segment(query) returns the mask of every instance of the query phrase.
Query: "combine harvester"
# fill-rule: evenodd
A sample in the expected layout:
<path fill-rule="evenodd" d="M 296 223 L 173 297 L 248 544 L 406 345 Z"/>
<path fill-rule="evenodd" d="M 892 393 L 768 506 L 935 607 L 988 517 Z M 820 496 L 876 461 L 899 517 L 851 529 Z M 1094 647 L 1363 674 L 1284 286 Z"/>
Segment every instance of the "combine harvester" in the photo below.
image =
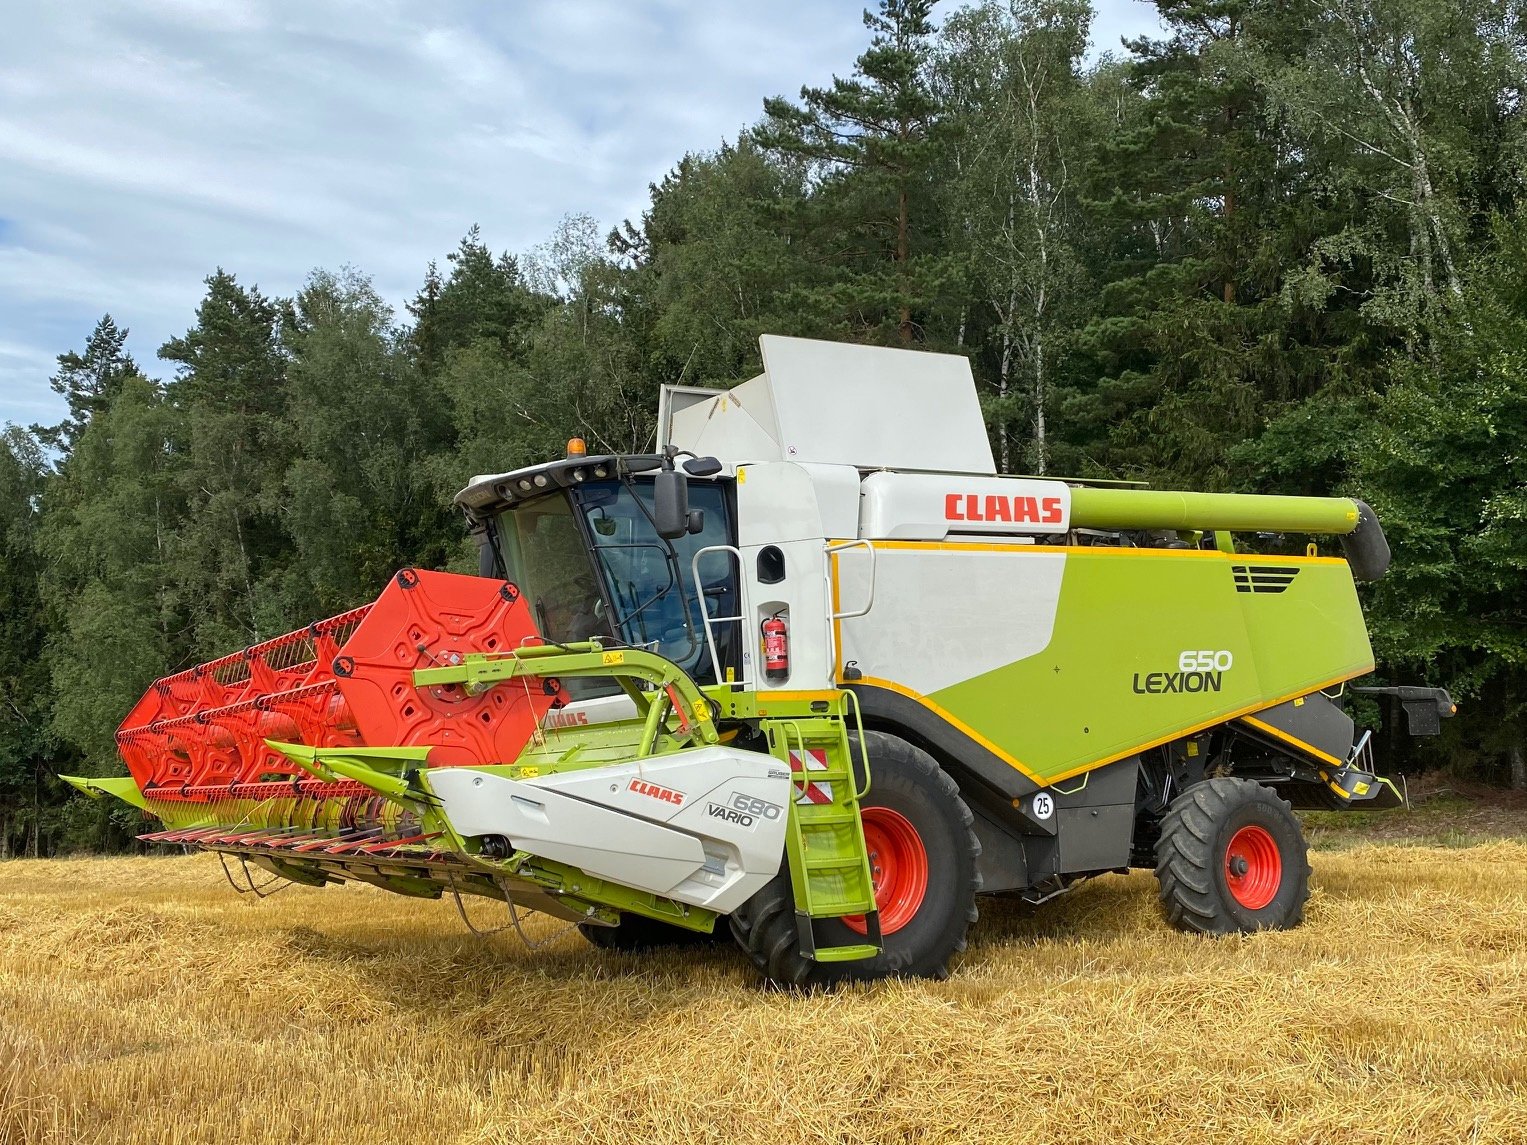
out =
<path fill-rule="evenodd" d="M 657 454 L 590 457 L 576 440 L 563 459 L 474 480 L 455 498 L 481 551 L 480 577 L 403 569 L 374 604 L 156 682 L 116 736 L 131 778 L 70 780 L 87 793 L 117 795 L 163 822 L 146 840 L 203 848 L 300 884 L 359 881 L 412 896 L 479 894 L 568 920 L 601 948 L 632 949 L 728 929 L 768 979 L 794 984 L 946 973 L 988 891 L 1039 902 L 1097 874 L 1154 867 L 1170 922 L 1215 935 L 1297 925 L 1309 892 L 1306 847 L 1293 808 L 1379 807 L 1401 801 L 1339 703 L 1344 685 L 1374 668 L 1354 581 L 1381 577 L 1390 557 L 1378 520 L 1359 500 L 1187 493 L 997 474 L 967 361 L 959 357 L 764 336 L 765 373 L 728 391 L 664 388 Z M 1238 548 L 1235 534 L 1339 536 L 1344 555 L 1261 555 Z M 1445 691 L 1389 688 L 1421 734 L 1454 710 Z"/>

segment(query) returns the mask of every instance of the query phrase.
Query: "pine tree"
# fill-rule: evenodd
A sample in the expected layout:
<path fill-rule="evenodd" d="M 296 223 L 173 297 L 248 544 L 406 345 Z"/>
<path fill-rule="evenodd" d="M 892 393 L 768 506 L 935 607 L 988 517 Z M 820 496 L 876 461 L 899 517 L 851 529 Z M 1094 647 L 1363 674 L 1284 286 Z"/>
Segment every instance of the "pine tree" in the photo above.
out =
<path fill-rule="evenodd" d="M 44 558 L 41 583 L 49 630 L 46 654 L 50 695 L 49 730 L 70 757 L 68 769 L 86 774 L 120 774 L 112 732 L 153 679 L 187 663 L 188 652 L 184 601 L 194 583 L 174 559 L 177 538 L 185 526 L 183 464 L 185 414 L 168 403 L 160 386 L 144 377 L 129 378 L 110 406 L 98 413 L 80 436 L 74 452 L 44 489 L 37 547 Z M 70 821 L 75 845 L 121 846 L 132 820 L 101 801 L 83 801 Z"/>
<path fill-rule="evenodd" d="M 58 371 L 50 380 L 50 388 L 66 400 L 70 416 L 54 427 L 36 427 L 34 431 L 45 444 L 66 454 L 70 452 L 92 417 L 108 407 L 120 391 L 126 378 L 141 376 L 135 361 L 124 349 L 129 330 L 118 327 L 109 313 L 99 320 L 88 339 L 83 353 L 70 351 L 58 356 Z"/>
<path fill-rule="evenodd" d="M 38 444 L 24 432 L 9 426 L 0 437 L 0 859 L 24 849 L 37 856 L 41 849 L 45 761 L 53 745 L 49 722 L 50 692 L 44 652 L 47 630 L 41 591 L 42 554 L 38 550 L 37 537 L 46 467 Z"/>
<path fill-rule="evenodd" d="M 167 387 L 167 398 L 184 415 L 187 440 L 180 475 L 187 504 L 187 522 L 174 538 L 179 580 L 196 634 L 197 652 L 209 657 L 275 634 L 291 623 L 274 588 L 291 553 L 281 523 L 281 491 L 295 448 L 287 418 L 285 360 L 277 330 L 282 308 L 220 269 L 206 280 L 208 290 L 198 308 L 196 326 L 162 346 L 159 356 L 178 365 L 177 376 Z"/>
<path fill-rule="evenodd" d="M 366 278 L 351 271 L 339 275 L 315 271 L 298 295 L 285 322 L 282 342 L 289 356 L 286 408 L 296 453 L 282 493 L 284 527 L 292 549 L 284 593 L 285 614 L 298 618 L 333 613 L 371 600 L 398 566 L 444 564 L 453 553 L 462 531 L 432 479 L 433 468 L 450 445 L 449 410 L 439 388 L 426 381 L 412 361 L 390 310 Z"/>
<path fill-rule="evenodd" d="M 415 321 L 410 337 L 420 366 L 429 374 L 440 369 L 449 354 L 482 339 L 491 342 L 507 357 L 521 352 L 528 329 L 545 307 L 523 283 L 517 260 L 506 252 L 495 258 L 481 238 L 480 228 L 474 224 L 447 258 L 451 272 L 442 280 L 437 265 L 431 262 L 422 288 L 408 307 Z"/>
<path fill-rule="evenodd" d="M 1324 199 L 1302 156 L 1291 152 L 1256 71 L 1259 62 L 1300 52 L 1305 28 L 1303 0 L 1280 13 L 1253 0 L 1157 0 L 1167 38 L 1135 40 L 1125 77 L 1128 95 L 1088 178 L 1097 221 L 1089 257 L 1104 280 L 1099 313 L 1084 337 L 1099 381 L 1074 395 L 1065 413 L 1075 452 L 1105 461 L 1107 471 L 1211 488 L 1243 483 L 1247 476 L 1230 455 L 1231 446 L 1260 432 L 1270 411 L 1313 394 L 1328 378 L 1329 351 L 1343 318 L 1307 304 L 1283 288 L 1326 223 L 1320 216 Z"/>
<path fill-rule="evenodd" d="M 873 34 L 870 47 L 857 59 L 852 78 L 834 78 L 831 88 L 802 87 L 799 105 L 777 97 L 764 101 L 765 119 L 754 136 L 768 151 L 810 162 L 817 180 L 807 217 L 821 258 L 841 270 L 827 287 L 811 292 L 811 301 L 829 310 L 846 328 L 871 337 L 889 324 L 900 344 L 909 345 L 923 337 L 922 325 L 948 279 L 949 269 L 932 247 L 932 221 L 924 218 L 933 180 L 938 107 L 930 81 L 933 0 L 881 0 L 878 13 L 864 12 L 865 25 Z"/>

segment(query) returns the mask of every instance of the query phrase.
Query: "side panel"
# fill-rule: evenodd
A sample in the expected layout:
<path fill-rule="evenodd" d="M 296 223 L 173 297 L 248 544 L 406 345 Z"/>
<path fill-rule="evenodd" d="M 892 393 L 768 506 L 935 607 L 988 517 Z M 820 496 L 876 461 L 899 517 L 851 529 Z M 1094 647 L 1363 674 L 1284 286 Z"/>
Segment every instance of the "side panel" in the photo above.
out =
<path fill-rule="evenodd" d="M 911 695 L 989 747 L 1037 783 L 1048 784 L 1188 733 L 1373 670 L 1372 655 L 1350 571 L 1344 561 L 1321 558 L 1254 557 L 1256 568 L 1281 570 L 1281 575 L 1245 573 L 1249 558 L 1208 551 L 885 543 L 876 544 L 874 609 L 865 617 L 840 623 L 840 666 L 853 659 L 865 682 Z M 870 576 L 869 559 L 852 550 L 839 555 L 835 583 L 840 598 L 861 599 Z"/>
<path fill-rule="evenodd" d="M 830 630 L 824 516 L 835 517 L 840 525 L 856 524 L 857 488 L 851 501 L 845 497 L 843 475 L 858 477 L 851 468 L 770 463 L 740 467 L 737 474 L 738 544 L 741 551 L 748 612 L 743 628 L 744 677 L 761 691 L 825 689 L 832 686 L 834 664 Z M 783 617 L 789 628 L 790 666 L 787 678 L 769 678 L 759 664 L 760 624 L 774 614 Z M 759 576 L 759 556 L 766 549 L 777 551 L 782 561 L 779 577 L 766 583 Z"/>

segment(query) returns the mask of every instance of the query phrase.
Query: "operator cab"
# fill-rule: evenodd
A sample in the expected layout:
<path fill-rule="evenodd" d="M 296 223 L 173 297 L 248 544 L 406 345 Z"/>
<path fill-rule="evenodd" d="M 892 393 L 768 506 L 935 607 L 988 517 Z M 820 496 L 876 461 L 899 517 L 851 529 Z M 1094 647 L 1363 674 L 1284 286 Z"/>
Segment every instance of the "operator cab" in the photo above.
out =
<path fill-rule="evenodd" d="M 567 458 L 503 474 L 475 478 L 455 499 L 466 513 L 480 552 L 480 573 L 513 582 L 525 596 L 543 638 L 559 644 L 596 638 L 614 644 L 645 648 L 674 661 L 699 683 L 716 683 L 716 673 L 740 662 L 740 644 L 735 624 L 713 624 L 717 656 L 713 661 L 706 639 L 705 622 L 738 615 L 737 563 L 717 553 L 699 560 L 700 583 L 695 581 L 695 556 L 707 547 L 736 545 L 735 508 L 730 479 L 709 479 L 716 472 L 701 459 L 689 461 L 693 474 L 663 455 L 588 457 L 575 453 Z M 671 494 L 675 484 L 687 494 L 679 536 L 671 525 L 659 532 L 663 511 L 674 512 Z M 667 483 L 670 494 L 660 494 L 658 485 Z"/>

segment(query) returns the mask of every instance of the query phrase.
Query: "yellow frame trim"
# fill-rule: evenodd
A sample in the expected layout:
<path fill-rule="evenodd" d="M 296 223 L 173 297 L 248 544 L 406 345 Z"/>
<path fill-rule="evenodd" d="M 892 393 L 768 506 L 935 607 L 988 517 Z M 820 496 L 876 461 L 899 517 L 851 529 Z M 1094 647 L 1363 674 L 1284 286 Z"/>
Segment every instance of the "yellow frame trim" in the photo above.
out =
<path fill-rule="evenodd" d="M 1208 559 L 1234 563 L 1267 563 L 1301 565 L 1310 564 L 1349 564 L 1344 558 L 1294 555 L 1229 554 L 1210 549 L 1166 549 L 1105 546 L 1063 546 L 1019 544 L 999 542 L 990 543 L 937 541 L 871 540 L 870 544 L 878 550 L 917 550 L 1036 553 L 1074 553 L 1108 557 L 1133 557 L 1195 559 Z M 827 540 L 825 544 L 834 545 L 849 543 L 842 540 Z M 833 553 L 834 565 L 839 554 Z"/>
<path fill-rule="evenodd" d="M 1369 673 L 1373 670 L 1371 665 L 1365 669 L 1336 677 L 1323 683 L 1296 691 L 1269 701 L 1259 700 L 1251 705 L 1168 734 L 1049 777 L 1041 777 L 1020 761 L 927 697 L 894 682 L 869 676 L 849 683 L 860 683 L 884 688 L 917 702 L 1041 786 L 1045 787 L 1097 769 L 1124 758 L 1238 719 L 1244 719 L 1250 713 L 1266 710 L 1293 699 L 1313 694 L 1334 685 Z"/>
<path fill-rule="evenodd" d="M 1242 716 L 1242 721 L 1258 730 L 1299 748 L 1318 758 L 1338 767 L 1345 766 L 1345 762 L 1265 722 L 1250 716 Z M 1267 711 L 1265 707 L 1259 711 Z"/>
<path fill-rule="evenodd" d="M 835 681 L 841 686 L 859 683 L 883 688 L 915 701 L 1043 788 L 1158 746 L 1328 688 L 1371 673 L 1375 667 L 1372 661 L 1362 668 L 1267 701 L 1260 700 L 1256 703 L 1047 778 L 1038 775 L 1022 762 L 927 697 L 895 682 L 865 675 L 855 682 L 843 679 L 841 620 L 832 620 Z M 1245 558 L 1240 554 L 1228 554 L 1213 550 L 1166 550 L 1110 548 L 1099 546 L 1050 546 L 970 543 L 964 542 L 874 541 L 876 548 L 915 550 L 923 549 L 989 552 L 1014 552 L 1083 553 L 1112 556 L 1170 556 L 1214 559 L 1226 562 L 1242 562 Z M 1258 561 L 1297 565 L 1316 564 L 1348 564 L 1343 558 L 1296 556 L 1255 557 Z M 839 552 L 830 553 L 831 608 L 835 615 L 840 607 Z M 828 540 L 829 546 L 845 542 Z"/>

